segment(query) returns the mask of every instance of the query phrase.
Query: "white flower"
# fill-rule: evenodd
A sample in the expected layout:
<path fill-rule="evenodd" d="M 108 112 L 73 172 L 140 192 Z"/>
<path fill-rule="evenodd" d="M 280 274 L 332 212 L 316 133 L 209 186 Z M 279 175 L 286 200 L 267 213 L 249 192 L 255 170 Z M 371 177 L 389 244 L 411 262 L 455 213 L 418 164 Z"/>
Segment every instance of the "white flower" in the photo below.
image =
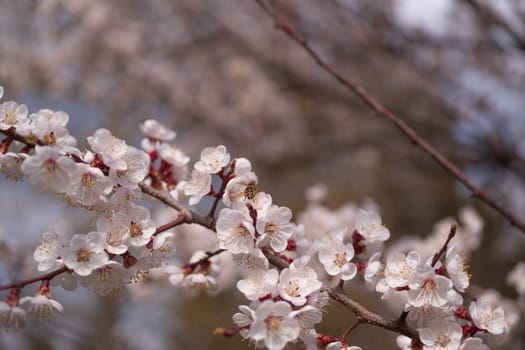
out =
<path fill-rule="evenodd" d="M 0 130 L 7 130 L 11 128 L 17 128 L 25 125 L 29 123 L 27 106 L 23 104 L 19 105 L 13 101 L 8 101 L 0 104 Z"/>
<path fill-rule="evenodd" d="M 383 279 L 384 273 L 384 265 L 380 262 L 381 252 L 377 252 L 370 257 L 367 264 L 364 274 L 364 279 L 367 284 L 368 288 L 374 290 L 379 280 Z"/>
<path fill-rule="evenodd" d="M 319 252 L 319 260 L 323 265 L 326 272 L 332 276 L 340 276 L 341 279 L 346 281 L 351 279 L 356 275 L 357 271 L 356 265 L 350 262 L 354 256 L 354 249 L 351 243 L 345 244 L 338 240 L 334 240 L 321 245 Z"/>
<path fill-rule="evenodd" d="M 174 146 L 174 145 L 166 143 L 162 143 L 158 148 L 158 153 L 162 160 L 179 168 L 184 168 L 189 162 L 190 158 L 179 149 Z"/>
<path fill-rule="evenodd" d="M 269 264 L 268 260 L 262 251 L 257 248 L 255 248 L 248 253 L 237 254 L 232 257 L 235 263 L 243 272 L 248 273 L 261 269 L 264 270 L 268 270 Z"/>
<path fill-rule="evenodd" d="M 258 216 L 256 226 L 257 230 L 260 235 L 257 240 L 257 246 L 264 246 L 268 240 L 272 249 L 277 252 L 281 252 L 285 250 L 288 244 L 288 240 L 292 235 L 294 230 L 293 225 L 290 221 L 292 217 L 292 211 L 286 207 L 280 207 L 276 205 L 272 205 L 262 216 Z"/>
<path fill-rule="evenodd" d="M 410 277 L 420 262 L 420 258 L 419 254 L 415 251 L 410 251 L 406 256 L 398 253 L 391 256 L 387 261 L 385 268 L 385 281 L 389 287 L 393 288 L 402 287 L 408 285 Z"/>
<path fill-rule="evenodd" d="M 411 346 L 413 345 L 413 341 L 412 339 L 408 337 L 403 335 L 399 335 L 398 337 L 397 335 L 396 341 L 397 347 L 398 345 L 401 350 L 411 350 L 418 349 Z"/>
<path fill-rule="evenodd" d="M 130 271 L 122 266 L 123 265 L 115 261 L 109 261 L 107 264 L 94 270 L 90 275 L 84 276 L 80 276 L 79 279 L 80 284 L 84 287 L 91 287 L 99 295 L 103 296 L 108 295 L 114 291 L 119 291 L 122 285 L 130 282 L 131 276 Z"/>
<path fill-rule="evenodd" d="M 517 292 L 521 297 L 521 295 L 525 295 L 525 262 L 521 261 L 522 262 L 519 262 L 507 276 L 507 284 L 515 286 Z"/>
<path fill-rule="evenodd" d="M 223 168 L 229 164 L 230 160 L 230 155 L 227 151 L 226 146 L 220 145 L 216 147 L 207 147 L 202 150 L 200 156 L 200 160 L 195 164 L 195 168 L 197 168 L 203 171 L 213 174 L 217 173 Z"/>
<path fill-rule="evenodd" d="M 166 263 L 169 258 L 172 257 L 175 252 L 175 238 L 173 232 L 166 231 L 154 236 L 153 243 L 153 249 L 151 252 L 151 254 L 147 260 L 147 263 L 152 267 L 157 267 L 161 266 Z"/>
<path fill-rule="evenodd" d="M 126 223 L 129 227 L 129 243 L 134 246 L 139 247 L 146 245 L 150 240 L 156 230 L 155 222 L 152 220 L 150 211 L 146 207 L 140 206 L 132 206 L 127 214 L 126 213 L 127 221 Z"/>
<path fill-rule="evenodd" d="M 53 232 L 44 232 L 42 236 L 42 241 L 36 248 L 33 254 L 33 259 L 38 263 L 37 267 L 38 271 L 46 271 L 60 266 L 58 259 L 60 255 L 59 251 L 60 247 L 59 239 L 57 233 L 52 231 Z"/>
<path fill-rule="evenodd" d="M 21 171 L 29 177 L 29 183 L 39 191 L 46 191 L 50 189 L 60 192 L 67 192 L 69 188 L 71 175 L 76 169 L 76 163 L 68 157 L 62 155 L 56 148 L 50 147 L 41 147 L 37 146 L 34 155 L 30 156 L 21 164 Z"/>
<path fill-rule="evenodd" d="M 29 314 L 31 314 L 33 318 L 39 321 L 47 320 L 55 318 L 59 314 L 63 312 L 63 306 L 57 301 L 49 298 L 43 295 L 38 295 L 35 297 L 24 297 L 20 299 L 20 305 L 28 304 L 28 310 Z"/>
<path fill-rule="evenodd" d="M 86 276 L 92 273 L 93 270 L 104 265 L 108 262 L 108 257 L 104 250 L 104 240 L 101 234 L 97 232 L 91 232 L 86 235 L 82 234 L 77 234 L 72 237 L 69 247 L 63 247 L 61 255 L 65 265 L 76 272 L 80 276 Z"/>
<path fill-rule="evenodd" d="M 220 248 L 229 250 L 233 254 L 247 253 L 251 252 L 254 246 L 254 240 L 255 229 L 253 226 L 251 217 L 245 212 L 233 209 L 224 208 L 219 213 L 218 219 L 216 224 L 217 236 Z"/>
<path fill-rule="evenodd" d="M 302 329 L 310 329 L 314 328 L 315 324 L 322 322 L 322 313 L 321 308 L 316 307 L 312 305 L 306 305 L 298 310 L 292 312 L 294 318 L 297 319 Z"/>
<path fill-rule="evenodd" d="M 277 286 L 279 278 L 279 273 L 276 269 L 272 269 L 268 271 L 262 270 L 256 270 L 250 273 L 246 279 L 240 280 L 237 283 L 237 288 L 244 294 L 247 299 L 252 301 L 264 297 L 268 295 L 272 295 Z"/>
<path fill-rule="evenodd" d="M 51 279 L 50 284 L 54 286 L 60 286 L 64 289 L 68 291 L 72 291 L 76 289 L 78 284 L 77 277 L 79 276 L 70 271 L 66 271 L 66 272 L 60 274 Z"/>
<path fill-rule="evenodd" d="M 62 111 L 54 111 L 47 109 L 42 109 L 37 112 L 38 113 L 34 113 L 30 116 L 33 122 L 46 122 L 53 125 L 58 126 L 65 127 L 69 121 L 69 117 L 67 113 Z"/>
<path fill-rule="evenodd" d="M 452 282 L 447 278 L 436 274 L 433 268 L 427 265 L 419 265 L 413 273 L 409 283 L 408 300 L 408 304 L 416 307 L 420 307 L 424 305 L 431 305 L 437 307 L 441 307 L 447 303 L 447 293 L 452 287 Z"/>
<path fill-rule="evenodd" d="M 4 93 L 4 89 L 3 86 L 0 86 L 0 100 L 2 98 Z"/>
<path fill-rule="evenodd" d="M 470 338 L 465 339 L 461 346 L 459 350 L 491 350 L 488 346 L 483 343 L 482 339 L 470 337 Z"/>
<path fill-rule="evenodd" d="M 433 322 L 426 328 L 419 329 L 420 340 L 425 345 L 425 349 L 432 350 L 457 350 L 461 344 L 462 332 L 462 327 L 458 324 L 454 322 Z"/>
<path fill-rule="evenodd" d="M 238 177 L 252 171 L 252 167 L 250 162 L 248 159 L 244 158 L 237 158 L 233 160 L 235 161 L 234 171 L 234 174 Z"/>
<path fill-rule="evenodd" d="M 6 302 L 2 301 L 0 304 L 0 327 L 8 328 L 12 328 L 16 329 L 25 327 L 26 321 L 26 311 L 18 306 L 12 306 Z"/>
<path fill-rule="evenodd" d="M 142 181 L 147 176 L 149 172 L 150 157 L 146 153 L 128 145 L 124 154 L 121 159 L 127 164 L 125 170 L 119 170 L 112 168 L 110 170 L 109 175 L 114 181 L 122 186 L 130 189 L 134 189 L 138 188 L 138 183 Z"/>
<path fill-rule="evenodd" d="M 409 325 L 413 326 L 416 328 L 423 328 L 428 326 L 428 325 L 446 320 L 454 321 L 454 313 L 455 309 L 451 307 L 436 307 L 429 305 L 424 305 L 420 307 L 407 306 L 404 310 L 408 312 L 407 320 Z"/>
<path fill-rule="evenodd" d="M 105 165 L 116 170 L 126 170 L 127 164 L 123 157 L 126 153 L 128 147 L 124 140 L 114 137 L 109 130 L 101 128 L 96 131 L 92 136 L 87 137 L 88 143 L 94 152 L 100 154 Z"/>
<path fill-rule="evenodd" d="M 216 291 L 218 287 L 217 282 L 215 277 L 202 273 L 194 273 L 187 276 L 186 277 L 183 285 L 184 289 L 210 293 L 209 292 Z"/>
<path fill-rule="evenodd" d="M 113 182 L 109 178 L 105 176 L 99 168 L 95 168 L 88 165 L 79 163 L 77 165 L 75 170 L 71 176 L 71 187 L 69 196 L 74 200 L 85 205 L 92 205 L 100 201 L 101 196 L 109 194 L 113 188 Z"/>
<path fill-rule="evenodd" d="M 281 271 L 280 280 L 278 286 L 278 292 L 281 297 L 286 300 L 297 306 L 303 306 L 307 301 L 307 297 L 314 293 L 319 291 L 323 284 L 320 282 L 316 273 L 312 268 L 305 265 L 306 260 L 297 259 L 290 267 Z"/>
<path fill-rule="evenodd" d="M 97 221 L 97 231 L 101 234 L 104 239 L 105 246 L 104 247 L 109 253 L 114 254 L 121 254 L 125 253 L 128 249 L 127 243 L 130 236 L 130 228 L 126 224 L 123 217 L 121 216 L 114 218 L 109 219 L 104 216 L 100 216 Z"/>
<path fill-rule="evenodd" d="M 241 328 L 239 332 L 243 338 L 249 338 L 249 328 L 253 321 L 255 316 L 254 311 L 244 304 L 239 306 L 240 313 L 235 313 L 232 318 L 233 318 L 233 322 L 237 327 Z"/>
<path fill-rule="evenodd" d="M 507 326 L 503 309 L 500 307 L 493 309 L 489 303 L 484 300 L 480 300 L 471 303 L 469 308 L 469 312 L 473 320 L 475 325 L 479 328 L 487 331 L 493 334 L 502 334 L 507 330 Z"/>
<path fill-rule="evenodd" d="M 332 342 L 327 345 L 326 350 L 361 350 L 361 347 L 355 346 L 345 346 L 339 341 L 335 342 Z"/>
<path fill-rule="evenodd" d="M 31 114 L 30 118 L 32 121 L 31 125 L 20 130 L 20 133 L 25 136 L 33 135 L 50 146 L 74 146 L 76 143 L 76 139 L 70 135 L 66 127 L 65 127 L 70 117 L 65 112 L 59 111 L 56 112 L 48 109 L 41 109 L 37 113 Z"/>
<path fill-rule="evenodd" d="M 211 188 L 211 183 L 212 179 L 210 173 L 197 169 L 193 169 L 191 179 L 185 184 L 184 189 L 184 193 L 186 196 L 190 196 L 189 205 L 195 205 L 199 203 L 201 199 L 209 193 Z"/>
<path fill-rule="evenodd" d="M 459 291 L 463 293 L 469 284 L 469 275 L 467 271 L 467 268 L 463 261 L 462 257 L 459 255 L 454 247 L 450 247 L 447 251 L 446 256 L 446 268 L 448 275 L 453 283 L 454 287 Z"/>
<path fill-rule="evenodd" d="M 278 350 L 283 349 L 288 342 L 293 341 L 298 338 L 300 331 L 300 324 L 291 315 L 291 305 L 283 301 L 274 302 L 273 300 L 266 300 L 257 307 L 254 318 L 255 319 L 250 328 L 250 337 L 257 341 L 264 341 L 265 346 L 271 350 Z"/>
<path fill-rule="evenodd" d="M 223 202 L 226 206 L 231 207 L 234 202 L 238 200 L 245 201 L 252 201 L 257 194 L 257 187 L 258 179 L 254 172 L 247 172 L 237 176 L 233 179 L 229 181 L 226 187 L 224 194 L 222 198 Z M 237 162 L 236 165 L 237 168 Z"/>
<path fill-rule="evenodd" d="M 162 124 L 156 120 L 152 119 L 149 119 L 144 121 L 140 126 L 141 131 L 149 138 L 162 141 L 169 141 L 173 140 L 176 136 L 175 132 L 169 129 Z"/>
<path fill-rule="evenodd" d="M 1 170 L 5 175 L 8 178 L 18 181 L 22 179 L 24 174 L 21 169 L 21 165 L 22 165 L 24 161 L 28 156 L 27 154 L 19 154 L 11 152 L 7 152 L 6 154 L 0 155 L 0 160 Z"/>
<path fill-rule="evenodd" d="M 377 242 L 381 242 L 386 241 L 390 237 L 390 233 L 388 229 L 384 226 L 382 224 L 380 216 L 374 212 L 368 212 L 364 210 L 359 210 L 356 219 L 356 229 L 360 235 L 364 238 L 367 243 Z"/>

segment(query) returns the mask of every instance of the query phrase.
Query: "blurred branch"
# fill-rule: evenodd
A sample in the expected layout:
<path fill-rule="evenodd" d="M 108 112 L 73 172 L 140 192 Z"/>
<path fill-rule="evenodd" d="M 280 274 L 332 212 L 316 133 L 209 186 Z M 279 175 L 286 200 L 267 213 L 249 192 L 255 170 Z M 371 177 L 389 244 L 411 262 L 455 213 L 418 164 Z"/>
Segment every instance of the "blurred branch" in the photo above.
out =
<path fill-rule="evenodd" d="M 338 72 L 335 67 L 325 61 L 292 26 L 291 26 L 272 8 L 263 0 L 254 0 L 273 20 L 276 27 L 282 31 L 290 38 L 301 46 L 306 52 L 320 67 L 331 75 L 337 82 L 345 87 L 357 96 L 380 116 L 394 124 L 411 142 L 420 148 L 431 157 L 443 168 L 469 189 L 474 197 L 479 199 L 509 221 L 511 225 L 517 228 L 525 234 L 525 223 L 520 220 L 512 213 L 504 208 L 491 196 L 475 185 L 458 167 L 431 145 L 409 125 L 397 115 L 373 97 L 362 87 L 358 85 Z"/>
<path fill-rule="evenodd" d="M 517 31 L 499 14 L 495 11 L 489 6 L 484 6 L 476 0 L 463 0 L 483 22 L 495 25 L 501 28 L 511 36 L 516 43 L 518 48 L 523 51 L 525 51 L 525 36 Z"/>

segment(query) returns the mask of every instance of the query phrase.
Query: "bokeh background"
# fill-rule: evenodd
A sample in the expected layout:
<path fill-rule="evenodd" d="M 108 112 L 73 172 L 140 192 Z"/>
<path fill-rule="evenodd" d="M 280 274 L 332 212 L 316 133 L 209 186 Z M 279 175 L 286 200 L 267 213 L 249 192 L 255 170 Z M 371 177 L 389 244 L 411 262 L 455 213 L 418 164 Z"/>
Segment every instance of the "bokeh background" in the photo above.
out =
<path fill-rule="evenodd" d="M 225 144 L 233 155 L 249 157 L 264 189 L 279 203 L 298 212 L 305 207 L 305 188 L 323 182 L 330 190 L 325 204 L 334 209 L 348 202 L 360 203 L 372 197 L 394 238 L 408 234 L 425 236 L 436 221 L 455 214 L 466 204 L 475 207 L 485 222 L 482 246 L 471 258 L 472 284 L 494 288 L 511 299 L 517 295 L 505 283 L 506 272 L 524 257 L 525 235 L 469 196 L 467 191 L 396 130 L 338 85 L 297 46 L 274 28 L 273 22 L 250 0 L 114 0 L 0 0 L 0 83 L 6 90 L 5 98 L 27 104 L 32 112 L 44 108 L 65 110 L 70 116 L 70 130 L 83 147 L 86 137 L 102 126 L 138 147 L 140 140 L 138 123 L 153 116 L 179 132 L 175 143 L 195 159 L 204 146 Z M 329 0 L 270 1 L 338 70 L 351 77 L 403 118 L 473 179 L 519 217 L 525 220 L 525 2 L 518 0 Z M 248 349 L 249 343 L 210 335 L 214 327 L 231 325 L 231 317 L 243 299 L 233 286 L 215 297 L 187 297 L 166 283 L 155 286 L 155 293 L 138 293 L 127 289 L 106 298 L 81 289 L 71 293 L 57 291 L 56 298 L 65 304 L 66 314 L 56 322 L 13 333 L 0 333 L 0 349 Z M 42 232 L 52 226 L 77 233 L 94 225 L 81 211 L 68 208 L 52 195 L 33 194 L 26 185 L 0 179 L 0 213 L 3 236 L 1 283 L 21 275 Z M 350 342 L 366 349 L 395 349 L 393 334 L 363 326 L 351 334 Z M 320 330 L 340 334 L 353 317 L 350 312 L 332 304 Z M 376 296 L 357 289 L 356 298 L 374 310 L 385 313 Z M 523 321 L 506 349 L 523 349 L 525 335 Z"/>

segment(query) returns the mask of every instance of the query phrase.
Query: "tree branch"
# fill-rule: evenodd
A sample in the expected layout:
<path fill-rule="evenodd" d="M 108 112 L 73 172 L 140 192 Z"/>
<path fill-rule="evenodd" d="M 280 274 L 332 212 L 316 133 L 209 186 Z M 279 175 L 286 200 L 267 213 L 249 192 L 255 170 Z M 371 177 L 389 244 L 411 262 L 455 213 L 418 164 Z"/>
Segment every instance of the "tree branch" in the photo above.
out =
<path fill-rule="evenodd" d="M 276 27 L 283 32 L 290 38 L 302 47 L 305 52 L 324 70 L 332 76 L 335 80 L 353 93 L 380 116 L 394 124 L 408 139 L 431 157 L 444 169 L 471 191 L 472 196 L 480 200 L 509 221 L 510 224 L 525 234 L 525 223 L 519 219 L 511 212 L 502 207 L 493 197 L 474 184 L 459 168 L 436 149 L 401 118 L 373 97 L 362 87 L 344 76 L 336 70 L 336 68 L 324 60 L 292 26 L 287 23 L 283 17 L 279 14 L 263 0 L 254 0 L 274 22 Z"/>
<path fill-rule="evenodd" d="M 170 207 L 176 209 L 179 213 L 185 217 L 185 223 L 196 223 L 213 230 L 215 229 L 215 222 L 214 218 L 210 217 L 206 217 L 198 214 L 192 211 L 187 208 L 181 203 L 176 200 L 167 192 L 158 190 L 144 183 L 140 183 L 139 186 L 143 192 L 159 200 Z"/>
<path fill-rule="evenodd" d="M 6 285 L 0 286 L 0 291 L 6 290 L 14 288 L 22 288 L 27 285 L 30 284 L 41 281 L 50 280 L 56 276 L 70 270 L 66 267 L 64 266 L 60 268 L 45 274 L 24 280 L 23 280 Z"/>
<path fill-rule="evenodd" d="M 525 38 L 522 34 L 517 31 L 498 13 L 489 6 L 484 6 L 476 0 L 463 0 L 473 11 L 481 20 L 500 27 L 511 36 L 514 41 L 519 49 L 525 52 Z"/>
<path fill-rule="evenodd" d="M 342 288 L 323 288 L 323 290 L 327 292 L 330 297 L 344 306 L 354 313 L 361 322 L 375 326 L 397 333 L 404 335 L 413 339 L 419 341 L 418 331 L 406 325 L 406 322 L 401 322 L 397 319 L 393 320 L 386 320 L 381 316 L 372 312 L 348 296 Z M 271 264 L 281 269 L 287 268 L 289 264 L 281 258 L 275 255 L 267 254 L 266 256 Z"/>

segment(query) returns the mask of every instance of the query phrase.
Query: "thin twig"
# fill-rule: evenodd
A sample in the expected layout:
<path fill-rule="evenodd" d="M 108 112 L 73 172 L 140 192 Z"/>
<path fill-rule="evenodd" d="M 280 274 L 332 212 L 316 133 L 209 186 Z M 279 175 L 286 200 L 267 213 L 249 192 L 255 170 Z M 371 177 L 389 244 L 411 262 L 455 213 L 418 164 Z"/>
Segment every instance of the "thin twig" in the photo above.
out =
<path fill-rule="evenodd" d="M 480 4 L 477 0 L 463 0 L 480 18 L 481 20 L 488 21 L 490 24 L 494 24 L 498 26 L 508 33 L 513 39 L 517 45 L 520 50 L 525 51 L 525 36 L 517 31 L 507 20 L 488 5 L 484 5 Z"/>
<path fill-rule="evenodd" d="M 448 249 L 448 245 L 449 243 L 455 235 L 456 234 L 457 226 L 456 224 L 452 224 L 447 238 L 441 249 L 434 255 L 431 263 L 431 267 L 435 267 L 436 264 L 440 258 L 446 251 Z"/>
<path fill-rule="evenodd" d="M 349 325 L 349 326 L 343 333 L 340 337 L 341 340 L 345 340 L 348 335 L 362 323 L 363 323 L 363 320 L 359 318 L 358 318 L 353 322 Z"/>
<path fill-rule="evenodd" d="M 215 229 L 215 221 L 213 218 L 200 215 L 192 211 L 187 208 L 181 203 L 173 198 L 168 192 L 158 190 L 144 183 L 140 183 L 139 186 L 143 192 L 159 200 L 170 207 L 175 209 L 182 215 L 184 215 L 186 223 L 196 223 L 213 230 Z"/>
<path fill-rule="evenodd" d="M 0 291 L 6 290 L 14 288 L 22 288 L 27 285 L 30 284 L 41 281 L 50 280 L 56 276 L 70 270 L 66 267 L 64 266 L 60 268 L 45 274 L 16 282 L 6 285 L 0 286 Z"/>
<path fill-rule="evenodd" d="M 336 68 L 324 60 L 293 27 L 286 22 L 283 17 L 279 14 L 263 0 L 254 0 L 273 20 L 276 27 L 282 31 L 290 38 L 302 47 L 306 52 L 321 68 L 327 72 L 338 82 L 360 98 L 366 104 L 380 116 L 394 124 L 410 141 L 416 145 L 431 157 L 443 168 L 452 175 L 460 182 L 471 191 L 473 197 L 477 198 L 508 220 L 510 224 L 525 234 L 525 223 L 520 220 L 512 213 L 504 208 L 490 195 L 485 192 L 477 186 L 453 163 L 444 156 L 402 119 L 369 94 L 364 88 L 339 73 Z"/>

